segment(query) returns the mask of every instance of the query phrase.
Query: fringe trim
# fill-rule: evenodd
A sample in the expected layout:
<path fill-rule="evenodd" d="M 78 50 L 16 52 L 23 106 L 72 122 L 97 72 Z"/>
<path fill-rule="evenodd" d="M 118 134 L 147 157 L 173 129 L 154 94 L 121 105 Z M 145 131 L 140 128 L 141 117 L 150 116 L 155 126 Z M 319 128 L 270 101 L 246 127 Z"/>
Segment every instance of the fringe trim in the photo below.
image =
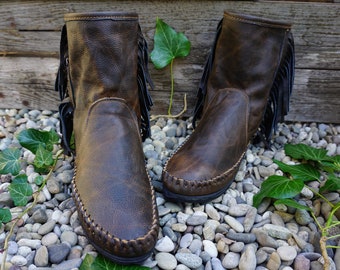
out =
<path fill-rule="evenodd" d="M 154 87 L 150 75 L 148 71 L 148 48 L 147 43 L 142 34 L 140 26 L 139 25 L 138 38 L 138 64 L 137 73 L 138 91 L 140 104 L 141 122 L 140 126 L 142 139 L 143 141 L 151 135 L 150 124 L 150 117 L 149 112 L 153 103 L 150 95 L 148 89 L 148 85 L 153 91 Z"/>
<path fill-rule="evenodd" d="M 272 134 L 273 130 L 275 131 L 278 123 L 284 121 L 284 116 L 288 114 L 289 108 L 289 103 L 294 81 L 295 65 L 295 56 L 294 41 L 292 33 L 289 31 L 287 34 L 286 47 L 282 57 L 281 63 L 277 72 L 273 85 L 271 89 L 263 119 L 260 125 L 257 133 L 254 140 L 255 142 L 261 140 L 268 144 L 271 139 Z"/>
<path fill-rule="evenodd" d="M 62 100 L 68 96 L 67 87 L 67 83 L 68 57 L 68 53 L 67 34 L 66 25 L 64 25 L 62 29 L 61 35 L 60 48 L 60 62 L 59 66 L 55 83 L 55 91 L 59 91 L 60 100 Z"/>
<path fill-rule="evenodd" d="M 197 100 L 196 105 L 194 110 L 194 114 L 192 122 L 194 128 L 196 128 L 196 121 L 200 119 L 202 115 L 202 112 L 207 91 L 207 84 L 209 76 L 210 73 L 212 68 L 214 56 L 215 56 L 215 50 L 218 38 L 221 32 L 222 25 L 223 19 L 221 19 L 217 27 L 215 39 L 211 50 L 204 68 L 202 77 L 199 84 L 199 87 L 197 95 Z"/>
<path fill-rule="evenodd" d="M 56 78 L 55 85 L 55 91 L 58 91 L 61 102 L 62 101 L 69 96 L 67 89 L 68 81 L 68 49 L 67 34 L 66 25 L 64 25 L 62 29 L 61 35 L 60 50 L 60 62 Z M 66 155 L 76 154 L 75 153 L 74 147 L 71 146 L 71 140 L 73 132 L 73 118 L 74 108 L 71 102 L 68 102 L 59 104 L 59 110 L 60 130 L 62 135 L 61 140 L 61 145 Z"/>
<path fill-rule="evenodd" d="M 67 102 L 65 103 L 61 103 L 59 106 L 60 127 L 60 130 L 62 134 L 61 143 L 62 148 L 64 149 L 64 153 L 67 155 L 75 154 L 75 149 L 74 145 L 71 145 L 72 136 L 73 132 L 73 114 L 74 110 L 73 106 L 71 102 Z"/>

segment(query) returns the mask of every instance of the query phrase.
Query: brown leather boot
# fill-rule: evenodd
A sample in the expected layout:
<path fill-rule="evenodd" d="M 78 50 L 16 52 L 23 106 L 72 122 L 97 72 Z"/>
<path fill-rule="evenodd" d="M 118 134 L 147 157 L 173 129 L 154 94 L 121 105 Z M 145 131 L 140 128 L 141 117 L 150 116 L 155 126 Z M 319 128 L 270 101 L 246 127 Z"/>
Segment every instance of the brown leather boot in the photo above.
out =
<path fill-rule="evenodd" d="M 158 234 L 158 217 L 154 191 L 146 170 L 142 144 L 141 133 L 145 138 L 149 133 L 148 110 L 152 104 L 146 85 L 151 82 L 148 75 L 147 62 L 147 48 L 139 27 L 137 13 L 82 13 L 80 14 L 66 14 L 64 18 L 66 23 L 63 28 L 61 42 L 61 61 L 56 83 L 62 99 L 69 95 L 71 103 L 63 103 L 60 107 L 61 127 L 63 135 L 63 145 L 66 150 L 72 151 L 71 142 L 72 129 L 74 134 L 76 156 L 75 161 L 75 174 L 72 182 L 73 194 L 80 221 L 88 238 L 98 252 L 118 263 L 127 264 L 139 263 L 147 259 L 154 247 Z"/>
<path fill-rule="evenodd" d="M 289 24 L 256 17 L 229 13 L 225 12 L 217 30 L 216 39 L 204 71 L 199 90 L 194 120 L 200 119 L 197 127 L 187 141 L 179 147 L 167 162 L 163 171 L 164 195 L 171 200 L 191 202 L 205 202 L 215 198 L 225 192 L 232 182 L 249 143 L 253 139 L 255 134 L 269 141 L 272 130 L 288 111 L 289 99 L 293 83 L 294 67 L 294 46 Z"/>

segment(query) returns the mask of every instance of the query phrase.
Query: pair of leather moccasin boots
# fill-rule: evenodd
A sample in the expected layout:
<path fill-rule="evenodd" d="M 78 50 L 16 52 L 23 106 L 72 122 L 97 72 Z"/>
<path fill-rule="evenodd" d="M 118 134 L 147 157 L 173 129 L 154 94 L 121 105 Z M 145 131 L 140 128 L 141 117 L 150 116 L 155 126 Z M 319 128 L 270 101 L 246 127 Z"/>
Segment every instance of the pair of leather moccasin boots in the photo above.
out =
<path fill-rule="evenodd" d="M 148 89 L 152 83 L 148 72 L 148 47 L 140 29 L 137 13 L 74 13 L 65 15 L 65 24 L 62 30 L 60 53 L 60 65 L 57 76 L 56 87 L 62 100 L 70 98 L 60 105 L 62 143 L 65 150 L 75 154 L 75 174 L 72 182 L 73 194 L 80 221 L 89 240 L 99 252 L 113 261 L 123 264 L 134 264 L 141 263 L 150 256 L 158 237 L 159 227 L 155 194 L 145 166 L 145 159 L 142 148 L 142 140 L 150 135 L 149 110 L 152 104 Z M 194 121 L 199 120 L 194 132 L 174 153 L 164 166 L 163 174 L 164 196 L 170 200 L 181 202 L 206 202 L 224 193 L 231 183 L 250 141 L 257 137 L 269 140 L 272 130 L 287 112 L 294 74 L 294 44 L 289 24 L 256 17 L 225 12 L 217 28 L 217 34 L 204 70 L 199 89 Z"/>

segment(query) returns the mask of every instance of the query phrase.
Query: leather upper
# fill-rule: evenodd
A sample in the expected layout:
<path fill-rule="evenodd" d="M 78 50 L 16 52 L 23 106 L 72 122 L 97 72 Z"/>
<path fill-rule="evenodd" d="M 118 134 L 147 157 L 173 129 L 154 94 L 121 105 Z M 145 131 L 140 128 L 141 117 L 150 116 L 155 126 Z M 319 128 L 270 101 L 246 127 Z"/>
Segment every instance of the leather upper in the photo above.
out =
<path fill-rule="evenodd" d="M 278 81 L 279 73 L 288 45 L 288 35 L 291 25 L 262 18 L 225 12 L 223 19 L 219 24 L 216 39 L 206 65 L 200 85 L 199 97 L 194 118 L 201 117 L 197 127 L 187 141 L 179 147 L 167 162 L 163 171 L 163 178 L 165 193 L 169 198 L 192 202 L 201 202 L 216 197 L 231 184 L 238 169 L 240 163 L 249 143 L 257 131 L 262 120 L 267 106 L 270 94 L 274 96 L 273 102 L 277 111 L 277 100 L 281 100 L 284 95 L 284 80 Z M 280 85 L 278 93 L 274 92 L 276 85 Z"/>
<path fill-rule="evenodd" d="M 113 260 L 122 263 L 138 263 L 147 258 L 153 249 L 158 235 L 158 218 L 154 191 L 149 177 L 146 170 L 141 137 L 141 108 L 139 98 L 141 94 L 138 83 L 139 45 L 139 28 L 137 15 L 133 13 L 109 13 L 75 13 L 65 15 L 67 33 L 69 86 L 68 91 L 74 109 L 73 126 L 76 149 L 75 174 L 72 184 L 74 196 L 80 221 L 90 241 L 98 251 Z"/>

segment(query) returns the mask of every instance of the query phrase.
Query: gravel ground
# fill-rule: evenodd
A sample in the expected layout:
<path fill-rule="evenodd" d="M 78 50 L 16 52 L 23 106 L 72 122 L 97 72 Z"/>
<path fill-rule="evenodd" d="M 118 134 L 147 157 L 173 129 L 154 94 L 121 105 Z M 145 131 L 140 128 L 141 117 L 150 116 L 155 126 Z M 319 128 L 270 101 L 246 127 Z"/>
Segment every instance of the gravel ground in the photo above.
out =
<path fill-rule="evenodd" d="M 293 269 L 306 270 L 323 268 L 318 241 L 320 237 L 315 224 L 307 211 L 296 211 L 283 206 L 274 207 L 267 199 L 257 209 L 252 206 L 252 197 L 257 192 L 262 181 L 271 174 L 281 174 L 272 158 L 285 162 L 291 162 L 282 149 L 285 143 L 304 143 L 317 147 L 327 149 L 329 155 L 340 155 L 340 126 L 315 123 L 304 124 L 298 123 L 280 124 L 273 138 L 273 142 L 270 151 L 261 145 L 250 145 L 242 162 L 235 180 L 226 193 L 213 201 L 204 205 L 196 204 L 178 204 L 166 201 L 162 196 L 161 169 L 172 152 L 192 131 L 191 121 L 161 119 L 152 122 L 152 136 L 143 143 L 143 148 L 147 161 L 147 167 L 156 189 L 161 228 L 154 254 L 143 264 L 154 269 L 204 269 L 208 270 L 229 269 L 286 270 Z M 38 205 L 20 220 L 9 243 L 7 265 L 11 269 L 77 269 L 87 253 L 96 255 L 96 251 L 88 242 L 80 225 L 74 203 L 71 197 L 70 183 L 73 175 L 72 157 L 65 157 L 58 165 L 56 170 L 39 197 Z M 0 110 L 0 150 L 19 145 L 15 135 L 23 129 L 32 128 L 48 130 L 52 129 L 59 130 L 58 114 L 51 111 L 25 110 Z M 9 207 L 14 217 L 23 211 L 23 207 L 14 207 L 8 193 L 9 177 L 1 174 L 0 193 L 0 207 Z M 330 210 L 325 203 L 319 201 L 313 205 L 318 211 L 318 221 L 322 224 Z M 340 251 L 329 249 L 329 255 L 332 260 L 332 269 L 340 269 Z M 32 166 L 24 164 L 24 169 L 30 181 L 37 175 Z M 2 246 L 9 229 L 8 225 L 0 228 L 0 247 Z M 339 193 L 333 192 L 326 195 L 327 199 L 334 203 L 340 200 Z M 310 194 L 307 189 L 302 192 L 301 197 L 307 204 L 312 205 Z M 32 153 L 24 149 L 23 156 L 29 161 L 33 159 Z M 330 244 L 339 245 L 336 238 Z M 2 262 L 2 252 L 0 258 Z"/>

